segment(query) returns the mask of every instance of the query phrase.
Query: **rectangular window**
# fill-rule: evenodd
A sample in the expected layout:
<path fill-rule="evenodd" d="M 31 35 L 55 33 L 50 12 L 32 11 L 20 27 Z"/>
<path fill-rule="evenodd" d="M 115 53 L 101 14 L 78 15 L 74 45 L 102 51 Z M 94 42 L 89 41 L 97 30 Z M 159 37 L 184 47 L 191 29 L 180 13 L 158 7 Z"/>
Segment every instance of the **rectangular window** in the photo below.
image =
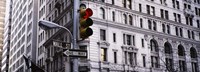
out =
<path fill-rule="evenodd" d="M 122 0 L 123 7 L 126 8 L 126 0 Z"/>
<path fill-rule="evenodd" d="M 173 63 L 172 59 L 168 58 L 166 58 L 165 61 L 166 61 L 166 65 L 168 69 L 172 69 L 173 67 Z"/>
<path fill-rule="evenodd" d="M 101 61 L 107 61 L 107 49 L 105 48 L 101 48 Z"/>
<path fill-rule="evenodd" d="M 124 51 L 125 58 L 124 56 L 125 60 L 125 64 L 133 65 L 137 65 L 137 58 L 136 53 L 132 52 L 130 52 Z"/>
<path fill-rule="evenodd" d="M 199 20 L 195 21 L 197 22 L 197 28 L 200 28 L 200 24 Z"/>
<path fill-rule="evenodd" d="M 175 26 L 176 35 L 178 36 L 179 35 L 178 30 L 177 26 L 176 28 Z"/>
<path fill-rule="evenodd" d="M 144 47 L 144 39 L 141 39 L 142 47 Z"/>
<path fill-rule="evenodd" d="M 171 26 L 167 25 L 167 33 L 170 34 L 170 27 Z"/>
<path fill-rule="evenodd" d="M 157 24 L 154 20 L 153 22 L 153 30 L 156 31 L 157 29 Z"/>
<path fill-rule="evenodd" d="M 147 14 L 150 14 L 150 6 L 148 5 L 146 5 L 147 10 Z"/>
<path fill-rule="evenodd" d="M 126 38 L 124 33 L 123 36 L 123 43 L 126 44 Z"/>
<path fill-rule="evenodd" d="M 114 22 L 115 20 L 115 12 L 113 10 L 112 14 L 112 18 Z"/>
<path fill-rule="evenodd" d="M 127 56 L 127 51 L 124 51 L 124 52 L 125 64 L 127 64 L 127 59 L 128 61 Z"/>
<path fill-rule="evenodd" d="M 185 61 L 183 61 L 179 60 L 179 70 L 182 72 L 186 72 L 184 71 L 188 72 L 186 70 L 186 65 Z"/>
<path fill-rule="evenodd" d="M 143 28 L 143 20 L 144 19 L 140 18 L 140 27 Z"/>
<path fill-rule="evenodd" d="M 135 45 L 135 36 L 132 36 L 132 45 L 136 46 Z"/>
<path fill-rule="evenodd" d="M 155 7 L 151 6 L 152 12 L 152 13 L 155 17 Z"/>
<path fill-rule="evenodd" d="M 169 15 L 167 10 L 165 10 L 165 19 L 169 19 Z"/>
<path fill-rule="evenodd" d="M 114 52 L 114 63 L 117 63 L 117 52 Z"/>
<path fill-rule="evenodd" d="M 198 64 L 195 62 L 193 62 L 191 63 L 192 67 L 192 72 L 198 72 Z"/>
<path fill-rule="evenodd" d="M 112 0 L 112 4 L 114 5 L 115 4 L 115 0 Z"/>
<path fill-rule="evenodd" d="M 172 0 L 173 8 L 175 8 L 175 0 Z"/>
<path fill-rule="evenodd" d="M 131 35 L 127 35 L 127 45 L 131 45 Z"/>
<path fill-rule="evenodd" d="M 148 27 L 151 31 L 152 27 L 152 25 L 151 22 L 152 24 L 151 20 L 148 20 Z"/>
<path fill-rule="evenodd" d="M 195 14 L 198 15 L 198 9 L 199 8 L 195 7 Z"/>
<path fill-rule="evenodd" d="M 116 42 L 116 33 L 113 33 L 113 42 Z"/>
<path fill-rule="evenodd" d="M 159 68 L 158 57 L 154 56 L 151 56 L 151 66 L 154 68 Z"/>
<path fill-rule="evenodd" d="M 133 65 L 133 53 L 132 52 L 128 52 L 129 64 L 132 65 Z"/>
<path fill-rule="evenodd" d="M 124 45 L 135 45 L 135 39 L 134 35 L 124 34 L 123 33 L 123 37 Z"/>
<path fill-rule="evenodd" d="M 174 17 L 174 21 L 177 22 L 177 18 L 176 13 L 173 13 Z"/>
<path fill-rule="evenodd" d="M 100 40 L 104 40 L 105 42 L 106 38 L 106 31 L 102 29 L 100 29 Z"/>
<path fill-rule="evenodd" d="M 180 14 L 176 14 L 178 15 L 178 22 L 181 23 L 181 15 Z"/>
<path fill-rule="evenodd" d="M 200 39 L 200 32 L 199 34 L 199 41 Z"/>
<path fill-rule="evenodd" d="M 142 6 L 143 5 L 139 4 L 139 12 L 142 12 Z"/>
<path fill-rule="evenodd" d="M 180 9 L 179 2 L 180 1 L 176 1 L 177 7 L 177 9 Z"/>
<path fill-rule="evenodd" d="M 146 58 L 147 57 L 143 56 L 143 67 L 146 67 Z"/>
<path fill-rule="evenodd" d="M 132 9 L 132 0 L 128 0 L 127 6 L 128 4 L 129 9 Z"/>
<path fill-rule="evenodd" d="M 160 9 L 161 18 L 164 18 L 164 13 L 163 9 Z"/>

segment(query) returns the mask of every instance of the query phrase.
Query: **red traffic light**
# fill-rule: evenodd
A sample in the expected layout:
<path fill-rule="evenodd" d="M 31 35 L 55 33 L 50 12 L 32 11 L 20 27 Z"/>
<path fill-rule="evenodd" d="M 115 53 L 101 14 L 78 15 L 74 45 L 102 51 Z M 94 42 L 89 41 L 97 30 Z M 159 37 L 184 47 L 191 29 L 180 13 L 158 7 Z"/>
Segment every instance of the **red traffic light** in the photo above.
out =
<path fill-rule="evenodd" d="M 89 8 L 85 9 L 81 9 L 80 11 L 80 15 L 85 19 L 86 19 L 93 15 L 93 11 Z"/>
<path fill-rule="evenodd" d="M 90 17 L 94 14 L 93 13 L 92 9 L 88 8 L 84 8 L 86 7 L 85 4 L 81 4 L 80 7 L 80 22 L 79 20 L 80 24 L 79 31 L 80 38 L 84 39 L 83 40 L 87 38 L 93 34 L 93 30 L 88 26 L 92 26 L 93 24 L 93 20 L 90 18 L 88 17 Z"/>

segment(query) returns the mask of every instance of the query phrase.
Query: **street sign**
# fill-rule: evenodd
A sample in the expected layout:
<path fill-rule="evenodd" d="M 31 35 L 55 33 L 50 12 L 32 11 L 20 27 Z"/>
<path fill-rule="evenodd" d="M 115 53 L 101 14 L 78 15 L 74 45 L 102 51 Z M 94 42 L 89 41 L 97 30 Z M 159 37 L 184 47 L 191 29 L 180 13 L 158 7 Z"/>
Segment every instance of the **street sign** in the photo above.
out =
<path fill-rule="evenodd" d="M 69 49 L 63 52 L 64 54 L 65 55 L 69 57 L 78 57 L 87 58 L 87 50 L 79 50 L 73 49 Z"/>

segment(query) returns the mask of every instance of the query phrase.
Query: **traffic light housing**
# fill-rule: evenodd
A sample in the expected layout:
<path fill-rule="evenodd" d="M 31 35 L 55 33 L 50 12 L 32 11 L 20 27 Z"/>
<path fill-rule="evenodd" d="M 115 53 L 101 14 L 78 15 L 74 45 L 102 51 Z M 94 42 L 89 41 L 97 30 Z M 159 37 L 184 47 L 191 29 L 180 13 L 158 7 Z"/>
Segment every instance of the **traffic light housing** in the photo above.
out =
<path fill-rule="evenodd" d="M 79 32 L 80 36 L 79 34 L 80 38 L 84 39 L 83 40 L 87 38 L 93 34 L 93 30 L 88 26 L 92 26 L 93 24 L 93 20 L 90 18 L 88 17 L 90 17 L 94 14 L 93 13 L 92 9 L 88 8 L 86 8 L 85 4 L 81 4 L 80 7 L 80 19 L 79 24 L 80 22 Z"/>

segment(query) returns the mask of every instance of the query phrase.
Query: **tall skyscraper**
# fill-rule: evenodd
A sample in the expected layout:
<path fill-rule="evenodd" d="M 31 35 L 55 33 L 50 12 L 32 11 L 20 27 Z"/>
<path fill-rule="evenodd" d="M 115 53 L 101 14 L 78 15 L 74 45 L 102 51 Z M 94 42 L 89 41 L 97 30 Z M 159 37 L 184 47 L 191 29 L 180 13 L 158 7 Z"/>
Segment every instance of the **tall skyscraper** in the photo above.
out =
<path fill-rule="evenodd" d="M 2 53 L 3 54 L 5 55 L 5 53 L 3 47 L 3 38 L 4 28 L 5 18 L 4 20 L 5 16 L 6 7 L 5 9 L 6 5 L 6 0 L 0 0 L 0 61 L 2 61 L 3 57 Z M 0 67 L 2 70 L 2 64 L 1 62 Z M 5 59 L 4 58 L 4 60 L 5 60 Z"/>
<path fill-rule="evenodd" d="M 36 59 L 37 41 L 37 31 L 38 13 L 38 0 L 10 0 L 10 11 L 8 16 L 9 16 L 5 26 L 6 26 L 5 29 L 6 30 L 8 31 L 3 33 L 6 33 L 3 35 L 7 36 L 7 39 L 5 39 L 5 42 L 10 45 L 4 45 L 10 48 L 8 50 L 7 52 L 9 52 L 9 68 L 8 66 L 9 72 L 27 72 L 28 70 L 27 65 L 26 67 L 25 62 L 23 56 L 23 55 L 27 56 L 32 62 L 36 63 Z"/>

